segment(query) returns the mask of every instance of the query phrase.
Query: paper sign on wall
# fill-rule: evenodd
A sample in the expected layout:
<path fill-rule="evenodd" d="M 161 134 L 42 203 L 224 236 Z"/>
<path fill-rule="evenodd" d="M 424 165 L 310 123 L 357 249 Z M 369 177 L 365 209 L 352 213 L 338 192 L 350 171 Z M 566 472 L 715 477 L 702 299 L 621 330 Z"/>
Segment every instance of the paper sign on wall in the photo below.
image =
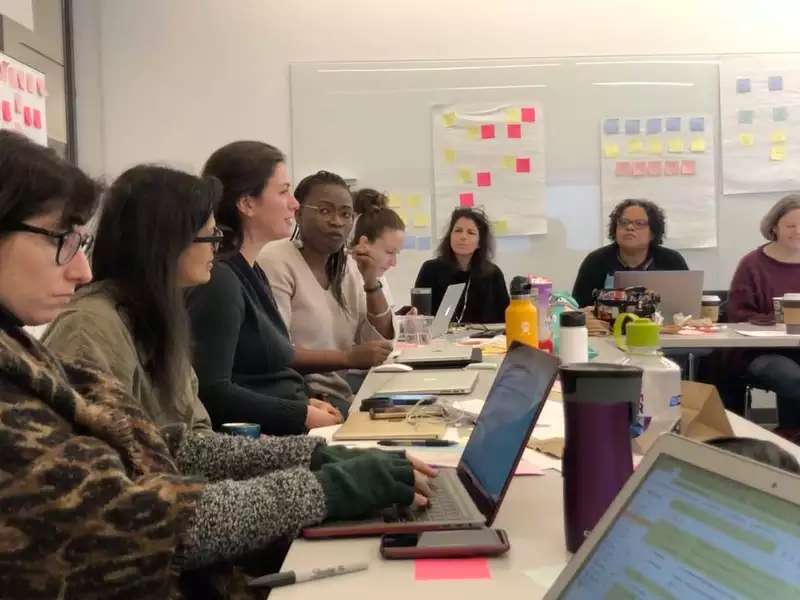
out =
<path fill-rule="evenodd" d="M 8 129 L 17 131 L 43 146 L 47 146 L 46 97 L 45 75 L 12 58 L 0 53 L 0 129 Z"/>

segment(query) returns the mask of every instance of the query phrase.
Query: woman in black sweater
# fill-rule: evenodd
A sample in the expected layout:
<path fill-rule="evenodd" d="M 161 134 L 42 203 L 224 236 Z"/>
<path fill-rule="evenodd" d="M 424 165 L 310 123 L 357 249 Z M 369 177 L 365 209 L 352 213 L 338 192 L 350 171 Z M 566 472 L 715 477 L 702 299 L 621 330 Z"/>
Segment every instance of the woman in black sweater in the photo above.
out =
<path fill-rule="evenodd" d="M 664 211 L 657 205 L 650 201 L 638 199 L 627 199 L 617 205 L 611 213 L 609 220 L 608 237 L 613 242 L 588 254 L 580 266 L 575 282 L 572 295 L 582 308 L 594 303 L 593 290 L 613 287 L 612 279 L 615 272 L 629 270 L 641 271 L 646 270 L 688 270 L 687 264 L 681 254 L 676 251 L 662 246 L 666 227 Z"/>
<path fill-rule="evenodd" d="M 191 291 L 187 302 L 191 320 L 194 345 L 193 364 L 199 380 L 199 395 L 216 429 L 221 423 L 241 421 L 259 423 L 263 433 L 277 435 L 305 433 L 308 429 L 341 423 L 341 414 L 328 403 L 309 396 L 303 377 L 290 367 L 294 354 L 287 330 L 276 305 L 265 273 L 254 261 L 267 242 L 288 237 L 293 229 L 293 216 L 299 205 L 292 194 L 284 156 L 278 149 L 260 142 L 243 141 L 229 144 L 216 151 L 206 163 L 202 174 L 218 178 L 223 184 L 223 197 L 215 212 L 216 221 L 225 234 L 220 258 L 213 268 L 210 282 Z"/>
<path fill-rule="evenodd" d="M 437 258 L 426 261 L 420 269 L 415 284 L 417 288 L 430 288 L 432 292 L 432 312 L 437 311 L 447 288 L 450 284 L 466 283 L 465 290 L 454 312 L 453 320 L 457 323 L 500 323 L 505 321 L 505 311 L 510 301 L 503 273 L 491 260 L 494 254 L 494 238 L 485 212 L 476 209 L 458 208 L 452 213 L 447 233 L 440 242 Z"/>

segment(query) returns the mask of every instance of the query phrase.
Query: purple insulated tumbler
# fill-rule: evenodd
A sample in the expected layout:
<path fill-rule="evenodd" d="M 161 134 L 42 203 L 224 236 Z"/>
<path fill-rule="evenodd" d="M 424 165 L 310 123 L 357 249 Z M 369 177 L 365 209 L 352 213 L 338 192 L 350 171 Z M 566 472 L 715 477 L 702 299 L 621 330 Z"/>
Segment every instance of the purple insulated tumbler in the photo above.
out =
<path fill-rule="evenodd" d="M 569 552 L 576 552 L 620 490 L 633 471 L 630 425 L 641 395 L 642 372 L 641 368 L 614 364 L 575 363 L 560 367 L 565 419 L 565 442 L 562 470 L 564 485 L 564 506 L 566 545 Z"/>

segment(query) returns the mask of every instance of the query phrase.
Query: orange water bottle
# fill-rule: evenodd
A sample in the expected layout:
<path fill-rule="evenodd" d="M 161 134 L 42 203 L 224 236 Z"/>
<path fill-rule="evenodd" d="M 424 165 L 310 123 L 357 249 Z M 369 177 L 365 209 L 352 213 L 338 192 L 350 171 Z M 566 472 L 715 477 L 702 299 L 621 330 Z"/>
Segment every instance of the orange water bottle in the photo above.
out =
<path fill-rule="evenodd" d="M 538 313 L 531 297 L 532 287 L 527 277 L 517 276 L 512 279 L 510 286 L 510 303 L 505 313 L 506 336 L 508 348 L 515 341 L 528 345 L 534 348 L 538 348 Z"/>

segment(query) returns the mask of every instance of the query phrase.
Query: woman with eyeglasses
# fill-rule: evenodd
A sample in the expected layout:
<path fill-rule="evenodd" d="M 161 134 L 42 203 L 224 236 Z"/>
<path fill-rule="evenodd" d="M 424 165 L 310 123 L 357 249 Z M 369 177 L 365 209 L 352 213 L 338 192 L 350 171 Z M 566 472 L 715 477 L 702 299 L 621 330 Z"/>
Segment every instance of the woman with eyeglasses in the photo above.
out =
<path fill-rule="evenodd" d="M 311 429 L 341 423 L 342 416 L 331 404 L 312 394 L 301 375 L 292 366 L 294 352 L 287 328 L 276 305 L 270 280 L 255 260 L 266 243 L 290 237 L 294 224 L 294 216 L 298 205 L 293 195 L 284 155 L 275 147 L 256 141 L 237 141 L 224 146 L 213 153 L 204 166 L 203 173 L 222 182 L 222 198 L 215 212 L 217 224 L 222 228 L 225 238 L 209 284 L 191 290 L 187 298 L 194 342 L 193 363 L 199 378 L 200 398 L 208 410 L 215 428 L 226 422 L 254 422 L 261 426 L 262 432 L 275 435 L 301 434 Z"/>
<path fill-rule="evenodd" d="M 39 325 L 56 319 L 79 287 L 93 276 L 85 252 L 91 239 L 83 229 L 97 205 L 97 188 L 89 178 L 51 152 L 14 133 L 0 131 L 0 441 L 0 471 L 5 475 L 0 490 L 0 595 L 7 600 L 49 598 L 176 598 L 211 597 L 228 598 L 247 585 L 228 562 L 263 548 L 269 541 L 325 520 L 356 518 L 396 503 L 425 505 L 430 491 L 424 477 L 436 474 L 421 462 L 392 455 L 327 447 L 322 440 L 308 437 L 250 439 L 189 430 L 184 422 L 160 428 L 124 386 L 100 365 L 58 357 L 22 330 L 23 325 Z M 176 232 L 174 247 L 184 247 L 171 273 L 181 285 L 207 278 L 211 244 L 217 243 L 210 214 L 219 185 L 174 172 L 147 173 L 139 168 L 111 188 L 109 212 L 101 219 L 98 246 L 108 248 L 104 239 L 111 223 L 130 234 L 125 240 L 140 247 L 151 223 L 153 253 L 169 245 L 163 237 Z M 152 194 L 173 206 L 162 211 L 144 197 Z M 129 343 L 125 332 L 106 332 L 123 346 Z M 179 220 L 175 225 L 147 218 L 155 214 Z M 176 195 L 156 193 L 161 184 Z M 158 271 L 159 255 L 147 263 Z M 138 253 L 119 256 L 125 262 Z M 190 203 L 180 210 L 178 200 Z"/>
<path fill-rule="evenodd" d="M 493 261 L 495 242 L 488 218 L 481 209 L 457 208 L 452 212 L 447 232 L 439 244 L 437 257 L 423 263 L 416 278 L 415 287 L 432 289 L 432 310 L 435 315 L 449 285 L 462 283 L 466 284 L 463 294 L 453 314 L 453 322 L 458 324 L 476 323 L 483 324 L 504 322 L 506 309 L 509 303 L 509 297 L 503 273 Z"/>
<path fill-rule="evenodd" d="M 382 266 L 366 240 L 361 240 L 348 252 L 346 244 L 354 219 L 353 200 L 346 182 L 337 174 L 322 171 L 304 178 L 294 191 L 299 204 L 296 238 L 267 245 L 257 259 L 269 277 L 278 307 L 289 330 L 295 349 L 293 366 L 304 373 L 311 389 L 318 394 L 324 394 L 344 413 L 349 407 L 353 392 L 343 375 L 347 369 L 366 369 L 384 362 L 391 351 L 394 332 L 391 309 L 386 300 L 379 279 Z"/>
<path fill-rule="evenodd" d="M 596 250 L 587 255 L 580 266 L 573 288 L 573 296 L 581 307 L 591 306 L 594 301 L 593 294 L 594 290 L 612 287 L 612 279 L 615 272 L 627 270 L 688 270 L 687 263 L 679 252 L 662 246 L 666 228 L 666 220 L 663 210 L 653 202 L 640 199 L 626 199 L 615 207 L 609 218 L 608 237 L 612 243 Z"/>

